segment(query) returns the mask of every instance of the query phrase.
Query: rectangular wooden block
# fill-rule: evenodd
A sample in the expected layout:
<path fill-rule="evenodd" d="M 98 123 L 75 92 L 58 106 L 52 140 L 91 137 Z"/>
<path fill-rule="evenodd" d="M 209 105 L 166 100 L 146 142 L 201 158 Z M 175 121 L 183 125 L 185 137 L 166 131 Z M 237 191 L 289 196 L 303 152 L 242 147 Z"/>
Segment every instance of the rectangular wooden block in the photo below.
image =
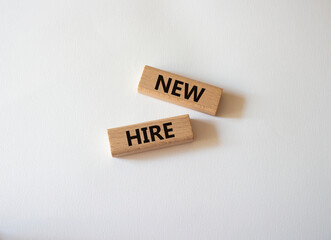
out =
<path fill-rule="evenodd" d="M 163 100 L 196 110 L 202 112 L 212 115 L 216 115 L 219 103 L 222 93 L 222 88 L 217 87 L 168 72 L 151 67 L 146 65 L 140 80 L 138 88 L 139 93 L 154 97 Z"/>
<path fill-rule="evenodd" d="M 189 114 L 169 118 L 152 121 L 116 128 L 108 129 L 108 134 L 112 156 L 117 157 L 140 152 L 171 146 L 193 141 L 193 133 L 190 121 Z"/>

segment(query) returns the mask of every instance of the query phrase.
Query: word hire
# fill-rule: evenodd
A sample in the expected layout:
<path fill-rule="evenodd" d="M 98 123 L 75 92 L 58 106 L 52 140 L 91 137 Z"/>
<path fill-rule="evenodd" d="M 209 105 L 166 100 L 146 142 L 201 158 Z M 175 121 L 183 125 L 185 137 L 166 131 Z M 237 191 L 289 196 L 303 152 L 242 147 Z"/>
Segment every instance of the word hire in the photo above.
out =
<path fill-rule="evenodd" d="M 108 133 L 112 156 L 117 157 L 139 152 L 141 152 L 170 146 L 193 141 L 193 133 L 189 117 L 189 115 L 182 115 L 180 116 L 158 120 L 137 124 L 116 128 L 108 129 Z"/>

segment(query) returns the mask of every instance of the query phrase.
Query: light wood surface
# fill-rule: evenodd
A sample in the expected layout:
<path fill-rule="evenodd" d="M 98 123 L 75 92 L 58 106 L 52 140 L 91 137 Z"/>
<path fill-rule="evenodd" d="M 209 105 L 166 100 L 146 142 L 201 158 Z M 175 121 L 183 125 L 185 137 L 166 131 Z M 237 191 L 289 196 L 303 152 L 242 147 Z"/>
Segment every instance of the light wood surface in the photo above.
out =
<path fill-rule="evenodd" d="M 175 74 L 145 65 L 138 87 L 138 92 L 150 96 L 186 107 L 192 109 L 212 115 L 216 115 L 219 103 L 222 93 L 222 88 L 194 80 Z"/>
<path fill-rule="evenodd" d="M 193 141 L 193 133 L 190 121 L 189 114 L 169 118 L 146 122 L 132 125 L 109 129 L 108 128 L 108 133 L 112 157 L 117 157 L 131 154 L 171 146 Z"/>

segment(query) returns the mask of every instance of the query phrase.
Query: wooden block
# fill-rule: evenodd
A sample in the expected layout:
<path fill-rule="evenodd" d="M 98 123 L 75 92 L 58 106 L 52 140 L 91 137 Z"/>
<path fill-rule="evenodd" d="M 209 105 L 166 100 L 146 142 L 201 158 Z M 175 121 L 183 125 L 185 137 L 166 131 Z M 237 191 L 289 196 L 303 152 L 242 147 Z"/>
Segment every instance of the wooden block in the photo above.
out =
<path fill-rule="evenodd" d="M 163 100 L 212 115 L 216 115 L 219 103 L 222 93 L 222 88 L 217 87 L 168 72 L 151 67 L 146 65 L 140 80 L 138 88 L 139 93 L 154 97 Z"/>
<path fill-rule="evenodd" d="M 140 152 L 171 146 L 193 141 L 193 133 L 190 121 L 189 114 L 169 118 L 152 121 L 116 128 L 108 129 L 108 134 L 111 150 L 112 157 L 117 157 Z"/>

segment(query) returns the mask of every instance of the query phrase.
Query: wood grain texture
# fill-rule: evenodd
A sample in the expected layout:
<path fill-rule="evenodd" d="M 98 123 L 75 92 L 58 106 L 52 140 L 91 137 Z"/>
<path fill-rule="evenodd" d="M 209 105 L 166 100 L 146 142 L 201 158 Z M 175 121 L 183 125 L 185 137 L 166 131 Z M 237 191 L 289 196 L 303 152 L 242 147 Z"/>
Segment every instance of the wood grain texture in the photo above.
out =
<path fill-rule="evenodd" d="M 193 141 L 193 133 L 190 121 L 189 114 L 169 118 L 146 122 L 132 125 L 109 129 L 107 130 L 109 139 L 112 157 L 117 157 L 131 154 L 150 150 L 157 149 L 189 142 Z"/>
<path fill-rule="evenodd" d="M 216 115 L 216 114 L 222 93 L 222 88 L 216 87 L 212 85 L 204 83 L 194 80 L 175 74 L 145 65 L 138 87 L 138 92 L 142 94 L 157 98 L 166 101 L 189 108 L 195 110 L 212 115 Z"/>

